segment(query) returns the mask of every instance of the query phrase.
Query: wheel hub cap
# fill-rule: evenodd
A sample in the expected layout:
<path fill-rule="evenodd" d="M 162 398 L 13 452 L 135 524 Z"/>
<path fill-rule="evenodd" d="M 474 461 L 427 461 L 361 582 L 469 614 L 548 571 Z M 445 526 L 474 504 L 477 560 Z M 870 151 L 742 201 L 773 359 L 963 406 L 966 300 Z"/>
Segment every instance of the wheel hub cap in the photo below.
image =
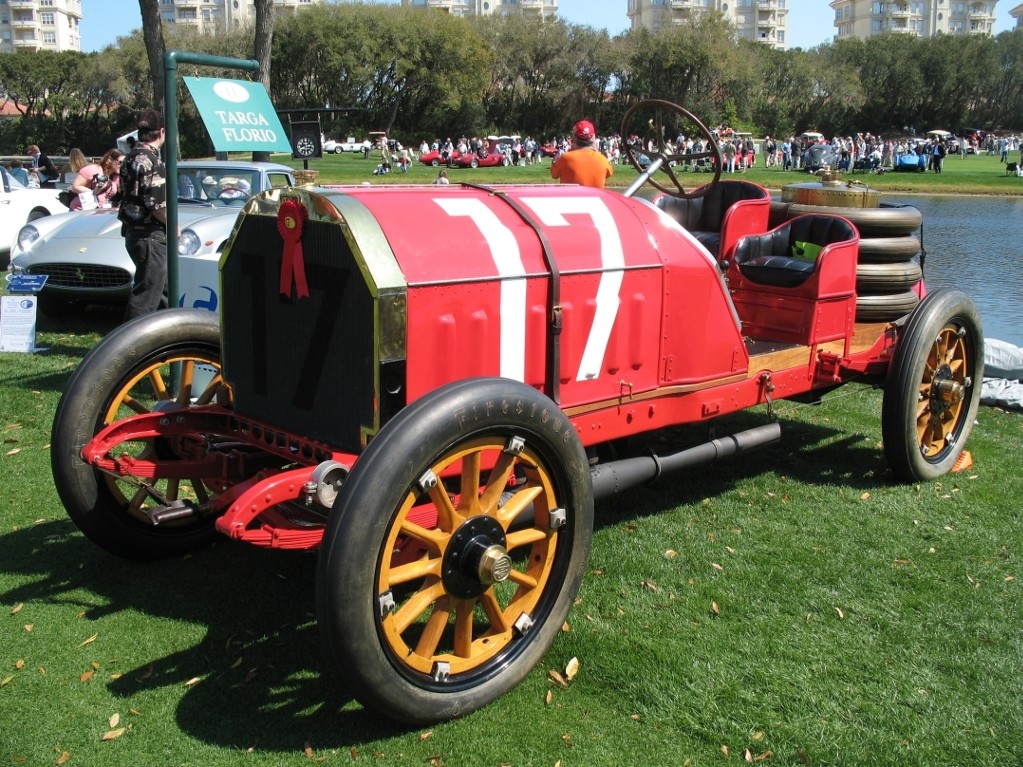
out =
<path fill-rule="evenodd" d="M 451 537 L 445 552 L 442 569 L 444 586 L 451 595 L 464 599 L 473 598 L 480 595 L 493 585 L 507 580 L 511 570 L 511 558 L 507 551 L 504 530 L 496 520 L 487 516 L 477 516 L 466 521 Z"/>
<path fill-rule="evenodd" d="M 953 379 L 951 370 L 947 365 L 943 365 L 936 373 L 931 392 L 931 409 L 932 417 L 938 417 L 947 410 L 961 403 L 965 397 L 965 388 L 961 382 Z"/>

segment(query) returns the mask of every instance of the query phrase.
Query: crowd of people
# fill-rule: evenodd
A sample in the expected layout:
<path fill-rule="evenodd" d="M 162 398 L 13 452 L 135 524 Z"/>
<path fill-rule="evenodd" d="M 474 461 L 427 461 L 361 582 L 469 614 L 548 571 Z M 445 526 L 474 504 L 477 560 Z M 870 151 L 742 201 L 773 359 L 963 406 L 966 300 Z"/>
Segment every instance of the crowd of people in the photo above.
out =
<path fill-rule="evenodd" d="M 7 167 L 11 177 L 27 188 L 62 189 L 66 194 L 63 200 L 71 210 L 116 207 L 119 200 L 120 183 L 119 168 L 125 153 L 116 148 L 109 149 L 99 160 L 90 161 L 79 148 L 70 149 L 67 162 L 59 168 L 34 143 L 25 148 L 26 160 L 15 157 L 10 160 Z"/>
<path fill-rule="evenodd" d="M 130 319 L 168 306 L 165 167 L 159 151 L 165 139 L 163 116 L 157 110 L 148 110 L 138 119 L 137 140 L 128 155 L 115 148 L 107 151 L 98 161 L 90 162 L 78 148 L 70 151 L 67 164 L 60 168 L 34 143 L 25 148 L 26 159 L 14 158 L 9 166 L 10 176 L 27 187 L 54 188 L 62 181 L 67 185 L 68 205 L 73 210 L 117 207 L 127 251 L 137 270 L 125 317 Z M 829 140 L 817 133 L 776 139 L 766 136 L 759 145 L 750 134 L 739 134 L 723 124 L 712 131 L 718 146 L 722 173 L 744 172 L 756 165 L 758 152 L 763 156 L 764 167 L 799 171 L 811 156 L 814 145 L 829 147 L 839 169 L 883 171 L 894 168 L 905 155 L 922 156 L 927 168 L 940 174 L 946 156 L 985 152 L 997 154 L 1009 170 L 1012 156 L 1019 156 L 1015 171 L 1023 177 L 1023 139 L 1017 136 L 973 135 L 959 137 L 935 131 L 925 139 L 907 137 L 883 139 L 868 132 Z M 551 156 L 551 177 L 562 182 L 602 188 L 630 149 L 633 156 L 662 151 L 653 142 L 645 143 L 637 136 L 598 136 L 593 122 L 580 119 L 568 136 L 560 136 L 542 145 L 530 136 L 491 142 L 482 138 L 421 142 L 419 156 L 435 151 L 443 158 L 474 152 L 482 157 L 494 152 L 505 153 L 513 164 L 532 165 Z M 665 153 L 689 164 L 688 171 L 715 170 L 713 159 L 702 157 L 709 148 L 701 137 L 678 136 L 666 142 Z M 373 173 L 390 172 L 394 163 L 405 173 L 417 155 L 396 141 L 382 137 L 377 146 L 382 161 Z M 449 184 L 446 170 L 441 170 L 434 184 Z"/>
<path fill-rule="evenodd" d="M 125 315 L 126 320 L 169 306 L 167 291 L 167 263 L 165 167 L 159 152 L 165 138 L 163 114 L 150 108 L 138 120 L 138 138 L 127 155 L 117 148 L 108 149 L 98 160 L 90 161 L 79 148 L 70 149 L 67 162 L 60 168 L 34 143 L 25 149 L 26 159 L 14 158 L 10 161 L 9 174 L 26 188 L 61 189 L 62 201 L 73 211 L 101 208 L 116 208 L 126 249 L 135 266 L 135 277 Z"/>

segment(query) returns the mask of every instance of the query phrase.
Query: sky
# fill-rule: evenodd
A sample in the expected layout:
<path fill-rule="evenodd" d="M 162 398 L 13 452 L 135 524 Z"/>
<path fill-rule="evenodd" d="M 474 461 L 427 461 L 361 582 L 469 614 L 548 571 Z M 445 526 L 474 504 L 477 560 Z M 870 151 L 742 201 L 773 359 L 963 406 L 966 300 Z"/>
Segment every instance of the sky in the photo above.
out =
<path fill-rule="evenodd" d="M 118 36 L 128 34 L 142 25 L 138 0 L 82 0 L 82 50 L 87 52 L 99 50 L 107 45 L 115 43 Z M 789 0 L 788 47 L 807 49 L 831 40 L 834 34 L 833 13 L 828 0 Z M 613 35 L 625 31 L 629 25 L 626 9 L 629 0 L 558 0 L 558 13 L 568 22 L 606 29 Z M 1011 29 L 1013 20 L 1008 12 L 1017 4 L 1012 0 L 1000 0 L 996 12 L 996 33 Z M 400 0 L 388 0 L 396 3 Z"/>

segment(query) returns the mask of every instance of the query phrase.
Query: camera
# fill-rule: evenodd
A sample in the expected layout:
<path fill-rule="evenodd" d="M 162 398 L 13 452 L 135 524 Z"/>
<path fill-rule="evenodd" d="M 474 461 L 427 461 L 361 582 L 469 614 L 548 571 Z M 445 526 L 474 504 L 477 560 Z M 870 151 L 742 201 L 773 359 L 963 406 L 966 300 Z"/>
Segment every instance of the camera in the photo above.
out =
<path fill-rule="evenodd" d="M 108 180 L 108 177 L 102 174 L 96 174 L 93 179 L 93 186 L 98 187 L 107 184 Z"/>

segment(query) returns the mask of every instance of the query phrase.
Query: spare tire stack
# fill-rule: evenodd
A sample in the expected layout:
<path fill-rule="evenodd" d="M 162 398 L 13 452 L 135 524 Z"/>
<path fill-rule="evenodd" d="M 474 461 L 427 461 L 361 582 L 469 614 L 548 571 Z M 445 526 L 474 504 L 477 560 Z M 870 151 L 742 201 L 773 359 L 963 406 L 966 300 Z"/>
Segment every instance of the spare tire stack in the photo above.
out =
<path fill-rule="evenodd" d="M 826 213 L 846 217 L 860 232 L 859 258 L 857 269 L 857 307 L 856 320 L 860 322 L 882 322 L 896 320 L 911 312 L 921 300 L 917 287 L 923 276 L 920 260 L 921 242 L 917 235 L 922 226 L 922 215 L 916 207 L 880 204 L 880 194 L 859 183 L 846 184 L 836 174 L 825 171 L 820 182 L 786 185 L 782 190 L 782 199 L 772 201 L 769 226 L 773 228 L 798 215 Z"/>

